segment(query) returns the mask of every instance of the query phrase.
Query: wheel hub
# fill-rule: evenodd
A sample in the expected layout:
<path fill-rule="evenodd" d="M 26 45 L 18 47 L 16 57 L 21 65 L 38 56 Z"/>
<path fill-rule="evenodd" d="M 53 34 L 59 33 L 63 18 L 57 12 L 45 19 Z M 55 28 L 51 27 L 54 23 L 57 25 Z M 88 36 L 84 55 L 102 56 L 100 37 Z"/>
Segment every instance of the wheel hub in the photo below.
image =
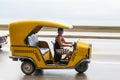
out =
<path fill-rule="evenodd" d="M 30 65 L 26 65 L 25 68 L 26 71 L 30 71 L 31 69 Z"/>

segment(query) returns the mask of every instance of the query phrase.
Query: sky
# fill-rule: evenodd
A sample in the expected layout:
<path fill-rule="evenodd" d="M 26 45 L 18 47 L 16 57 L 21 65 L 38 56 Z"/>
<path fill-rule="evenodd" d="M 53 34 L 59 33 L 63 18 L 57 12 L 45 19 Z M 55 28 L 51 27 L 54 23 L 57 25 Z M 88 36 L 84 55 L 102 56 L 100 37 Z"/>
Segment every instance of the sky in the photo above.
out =
<path fill-rule="evenodd" d="M 4 22 L 8 20 L 25 19 L 51 19 L 62 20 L 71 23 L 71 24 L 92 25 L 96 24 L 100 25 L 120 25 L 120 0 L 0 0 L 0 22 Z"/>

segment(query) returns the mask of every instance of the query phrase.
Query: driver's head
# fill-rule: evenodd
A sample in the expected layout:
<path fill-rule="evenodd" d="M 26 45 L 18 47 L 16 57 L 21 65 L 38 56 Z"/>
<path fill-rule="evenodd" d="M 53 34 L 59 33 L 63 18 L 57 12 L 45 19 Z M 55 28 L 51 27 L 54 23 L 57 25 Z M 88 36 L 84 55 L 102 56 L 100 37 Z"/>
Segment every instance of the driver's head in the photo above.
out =
<path fill-rule="evenodd" d="M 63 34 L 64 29 L 62 28 L 58 28 L 58 34 L 61 35 Z"/>

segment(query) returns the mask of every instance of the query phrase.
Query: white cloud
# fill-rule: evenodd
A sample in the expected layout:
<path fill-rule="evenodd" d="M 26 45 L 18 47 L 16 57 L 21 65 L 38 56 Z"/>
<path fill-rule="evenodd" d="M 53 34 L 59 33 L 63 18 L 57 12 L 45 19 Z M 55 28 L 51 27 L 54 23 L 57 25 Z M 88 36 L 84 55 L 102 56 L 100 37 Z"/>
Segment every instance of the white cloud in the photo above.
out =
<path fill-rule="evenodd" d="M 0 11 L 1 9 L 0 16 L 2 18 L 50 18 L 68 20 L 70 19 L 75 20 L 120 20 L 120 15 L 119 17 L 120 11 L 120 0 L 0 0 Z"/>

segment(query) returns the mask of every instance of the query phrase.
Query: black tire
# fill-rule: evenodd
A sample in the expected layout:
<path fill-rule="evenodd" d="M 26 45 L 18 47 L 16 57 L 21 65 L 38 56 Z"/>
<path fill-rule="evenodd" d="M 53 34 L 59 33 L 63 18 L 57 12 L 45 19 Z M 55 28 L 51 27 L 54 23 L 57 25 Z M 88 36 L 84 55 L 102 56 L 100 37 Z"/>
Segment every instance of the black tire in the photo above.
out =
<path fill-rule="evenodd" d="M 21 69 L 23 73 L 27 75 L 31 75 L 34 71 L 35 73 L 35 67 L 33 63 L 29 61 L 24 61 L 21 66 Z"/>
<path fill-rule="evenodd" d="M 1 48 L 2 48 L 1 44 L 0 47 Z"/>
<path fill-rule="evenodd" d="M 79 65 L 74 69 L 79 73 L 81 73 L 85 72 L 88 68 L 88 63 L 82 63 Z"/>

